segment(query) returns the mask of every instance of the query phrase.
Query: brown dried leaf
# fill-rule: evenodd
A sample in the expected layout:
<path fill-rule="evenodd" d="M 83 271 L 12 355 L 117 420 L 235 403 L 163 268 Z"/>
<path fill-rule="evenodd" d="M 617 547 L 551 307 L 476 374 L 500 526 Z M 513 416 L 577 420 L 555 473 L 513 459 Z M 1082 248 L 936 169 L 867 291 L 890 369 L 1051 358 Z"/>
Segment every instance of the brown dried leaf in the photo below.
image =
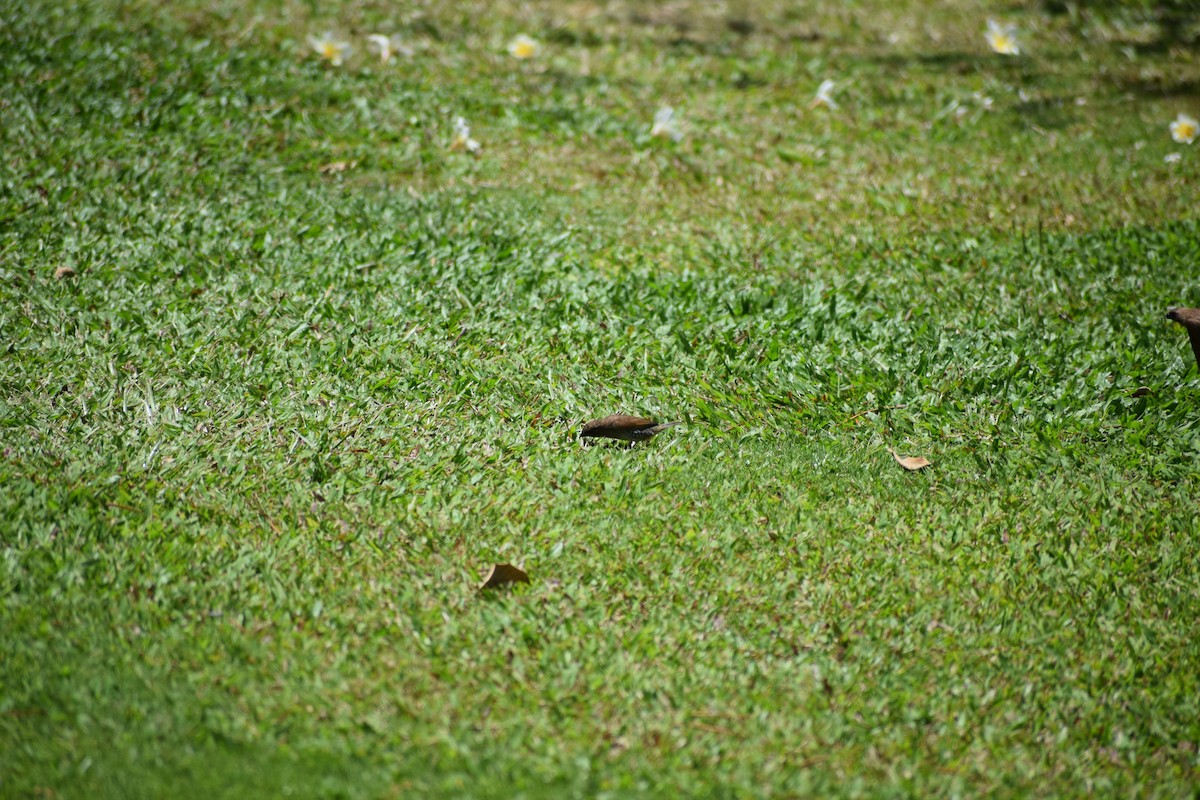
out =
<path fill-rule="evenodd" d="M 318 171 L 324 175 L 329 175 L 343 172 L 356 166 L 357 161 L 334 161 L 319 167 Z"/>
<path fill-rule="evenodd" d="M 491 589 L 515 583 L 529 583 L 530 579 L 524 571 L 510 564 L 497 564 L 492 567 L 479 590 Z"/>
<path fill-rule="evenodd" d="M 916 471 L 932 465 L 930 461 L 923 457 L 917 456 L 901 457 L 892 449 L 888 448 L 889 452 L 891 453 L 898 464 L 908 471 Z"/>
<path fill-rule="evenodd" d="M 59 266 L 54 273 L 55 278 L 60 280 L 73 277 L 77 274 L 75 270 L 68 266 Z"/>

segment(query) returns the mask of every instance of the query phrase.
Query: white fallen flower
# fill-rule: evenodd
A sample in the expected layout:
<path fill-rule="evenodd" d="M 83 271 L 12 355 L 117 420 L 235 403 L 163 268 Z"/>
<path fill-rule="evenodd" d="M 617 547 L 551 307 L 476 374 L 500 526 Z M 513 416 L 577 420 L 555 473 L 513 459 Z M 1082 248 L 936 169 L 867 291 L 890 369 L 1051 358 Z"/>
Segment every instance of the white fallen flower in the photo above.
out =
<path fill-rule="evenodd" d="M 349 43 L 335 39 L 332 34 L 328 32 L 322 36 L 308 36 L 307 40 L 309 45 L 316 54 L 333 66 L 341 66 L 353 50 Z"/>
<path fill-rule="evenodd" d="M 1174 152 L 1166 155 L 1164 158 L 1164 163 L 1172 164 L 1180 162 L 1182 158 L 1182 154 L 1178 152 Z"/>
<path fill-rule="evenodd" d="M 535 40 L 525 34 L 520 34 L 511 41 L 508 47 L 509 54 L 518 59 L 529 59 L 535 57 L 538 53 L 540 49 L 540 44 Z"/>
<path fill-rule="evenodd" d="M 450 150 L 454 151 L 463 150 L 472 154 L 477 153 L 481 150 L 481 146 L 479 142 L 471 138 L 470 129 L 463 117 L 459 116 L 454 119 L 453 124 L 453 137 L 450 146 Z"/>
<path fill-rule="evenodd" d="M 809 108 L 816 108 L 821 106 L 825 106 L 831 110 L 838 110 L 838 105 L 832 96 L 832 92 L 836 85 L 834 81 L 826 79 L 819 86 L 816 94 Z"/>
<path fill-rule="evenodd" d="M 410 47 L 406 46 L 398 35 L 387 36 L 382 34 L 372 34 L 367 37 L 373 48 L 379 55 L 381 62 L 388 63 L 396 55 L 410 57 L 414 54 Z"/>
<path fill-rule="evenodd" d="M 1020 55 L 1020 48 L 1016 36 L 1016 27 L 1011 24 L 1002 25 L 993 19 L 988 19 L 985 36 L 990 47 L 996 53 L 1006 55 Z"/>
<path fill-rule="evenodd" d="M 1174 121 L 1170 125 L 1170 132 L 1173 140 L 1178 143 L 1191 144 L 1194 140 L 1200 130 L 1200 122 L 1186 114 L 1180 113 Z"/>
<path fill-rule="evenodd" d="M 662 107 L 656 112 L 650 136 L 668 138 L 677 142 L 684 137 L 679 127 L 672 107 Z"/>

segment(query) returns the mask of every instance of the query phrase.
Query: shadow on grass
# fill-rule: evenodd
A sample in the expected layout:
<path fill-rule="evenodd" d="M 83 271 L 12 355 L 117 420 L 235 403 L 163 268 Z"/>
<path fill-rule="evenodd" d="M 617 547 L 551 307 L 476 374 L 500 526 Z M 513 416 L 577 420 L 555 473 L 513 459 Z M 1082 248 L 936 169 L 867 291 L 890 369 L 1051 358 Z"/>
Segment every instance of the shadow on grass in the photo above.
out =
<path fill-rule="evenodd" d="M 973 51 L 944 51 L 938 52 L 904 53 L 862 53 L 857 56 L 865 61 L 890 69 L 912 69 L 943 73 L 948 71 L 958 74 L 968 74 L 986 69 L 991 72 L 1000 71 L 1015 75 L 1022 74 L 1024 65 L 1021 61 L 1012 59 L 997 60 L 992 57 Z"/>
<path fill-rule="evenodd" d="M 1167 98 L 1187 98 L 1200 104 L 1200 79 L 1195 79 L 1174 81 L 1164 78 L 1149 78 L 1133 75 L 1117 78 L 1116 84 L 1122 91 L 1146 97 Z"/>
<path fill-rule="evenodd" d="M 1058 130 L 1067 128 L 1077 120 L 1077 116 L 1071 109 L 1075 108 L 1073 100 L 1069 98 L 1055 97 L 1045 97 L 1018 103 L 1013 107 L 1021 123 L 1032 124 L 1044 130 Z"/>

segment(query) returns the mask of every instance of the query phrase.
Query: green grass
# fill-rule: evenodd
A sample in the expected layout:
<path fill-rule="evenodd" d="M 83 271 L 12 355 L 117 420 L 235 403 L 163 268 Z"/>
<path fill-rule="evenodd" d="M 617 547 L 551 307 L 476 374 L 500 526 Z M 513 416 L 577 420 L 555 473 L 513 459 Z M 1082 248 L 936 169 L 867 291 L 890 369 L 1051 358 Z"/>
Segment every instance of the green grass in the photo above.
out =
<path fill-rule="evenodd" d="M 1136 17 L 1046 17 L 1033 6 L 830 3 L 800 15 L 784 4 L 528 4 L 495 12 L 480 4 L 397 11 L 392 4 L 47 2 L 0 5 L 0 348 L 0 797 L 1187 796 L 1200 779 L 1200 568 L 1195 518 L 1200 487 L 1200 379 L 1183 332 L 1162 318 L 1167 305 L 1200 305 L 1196 151 L 1166 135 L 1176 113 L 1200 111 L 1200 65 L 1191 49 L 1150 47 Z M 305 54 L 304 34 L 329 28 L 351 37 L 397 29 L 417 47 L 414 59 L 382 68 L 360 52 L 338 71 Z M 635 449 L 577 442 L 581 421 L 617 411 L 686 422 Z M 988 14 L 1018 22 L 1029 55 L 1007 60 L 985 53 L 980 30 Z M 484 596 L 474 589 L 493 562 L 523 564 L 531 585 Z M 676 145 L 647 137 L 659 104 L 679 108 L 688 136 Z M 485 147 L 478 158 L 446 149 L 458 113 Z M 516 64 L 502 50 L 522 30 L 545 43 L 537 61 Z M 823 77 L 840 80 L 838 113 L 806 108 Z M 934 461 L 919 474 L 900 470 L 887 448 Z"/>

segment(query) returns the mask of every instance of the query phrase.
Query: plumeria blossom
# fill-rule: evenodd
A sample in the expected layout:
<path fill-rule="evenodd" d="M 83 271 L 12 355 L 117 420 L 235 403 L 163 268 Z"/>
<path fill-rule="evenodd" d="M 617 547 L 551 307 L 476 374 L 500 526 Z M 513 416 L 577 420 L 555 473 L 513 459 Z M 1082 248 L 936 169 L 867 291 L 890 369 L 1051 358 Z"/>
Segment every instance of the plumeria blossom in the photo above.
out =
<path fill-rule="evenodd" d="M 1200 130 L 1200 122 L 1184 113 L 1180 113 L 1174 121 L 1170 125 L 1170 132 L 1173 140 L 1178 143 L 1191 144 L 1195 139 Z"/>
<path fill-rule="evenodd" d="M 309 36 L 307 40 L 309 45 L 316 54 L 333 66 L 341 66 L 352 50 L 349 43 L 335 39 L 331 33 L 327 33 L 319 37 Z"/>
<path fill-rule="evenodd" d="M 470 129 L 464 118 L 460 116 L 455 118 L 453 124 L 453 137 L 450 146 L 451 151 L 464 150 L 472 154 L 480 152 L 481 147 L 480 143 L 471 137 Z"/>
<path fill-rule="evenodd" d="M 669 138 L 677 143 L 684 137 L 679 127 L 672 107 L 662 107 L 656 112 L 651 132 L 652 137 Z"/>
<path fill-rule="evenodd" d="M 832 96 L 832 92 L 836 85 L 834 81 L 830 80 L 824 80 L 819 86 L 816 94 L 809 108 L 817 108 L 823 106 L 832 110 L 838 110 L 838 105 Z"/>
<path fill-rule="evenodd" d="M 388 63 L 397 54 L 408 58 L 413 55 L 413 50 L 404 44 L 398 35 L 387 36 L 380 34 L 372 34 L 367 37 L 373 48 L 378 52 L 381 62 Z"/>
<path fill-rule="evenodd" d="M 540 44 L 529 36 L 524 34 L 520 34 L 509 43 L 508 48 L 509 54 L 518 59 L 529 59 L 535 57 L 540 49 Z"/>
<path fill-rule="evenodd" d="M 993 19 L 988 19 L 985 36 L 990 47 L 996 53 L 1004 55 L 1020 55 L 1020 49 L 1016 36 L 1016 27 L 1011 24 L 1002 25 Z"/>

